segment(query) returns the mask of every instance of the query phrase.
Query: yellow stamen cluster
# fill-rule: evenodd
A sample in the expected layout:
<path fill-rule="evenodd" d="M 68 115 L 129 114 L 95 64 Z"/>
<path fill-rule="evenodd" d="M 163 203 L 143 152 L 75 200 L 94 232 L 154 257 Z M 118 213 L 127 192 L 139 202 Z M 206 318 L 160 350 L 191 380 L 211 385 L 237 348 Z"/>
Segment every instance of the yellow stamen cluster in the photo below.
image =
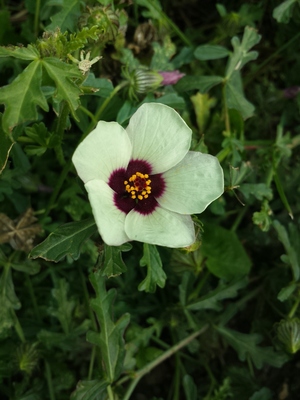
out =
<path fill-rule="evenodd" d="M 130 193 L 132 199 L 136 199 L 141 200 L 148 198 L 148 197 L 151 192 L 151 181 L 148 174 L 143 174 L 139 172 L 134 173 L 129 179 L 129 181 L 124 181 L 125 188 L 128 193 Z"/>

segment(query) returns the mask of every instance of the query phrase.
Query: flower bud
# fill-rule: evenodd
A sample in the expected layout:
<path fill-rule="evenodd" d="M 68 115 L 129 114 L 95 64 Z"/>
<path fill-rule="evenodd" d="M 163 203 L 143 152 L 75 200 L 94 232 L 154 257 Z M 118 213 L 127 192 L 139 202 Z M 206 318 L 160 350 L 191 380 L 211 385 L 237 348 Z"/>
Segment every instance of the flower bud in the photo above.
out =
<path fill-rule="evenodd" d="M 296 353 L 300 348 L 300 321 L 298 318 L 294 318 L 290 320 L 282 320 L 277 326 L 277 336 L 278 340 L 282 343 L 287 351 L 292 354 Z"/>

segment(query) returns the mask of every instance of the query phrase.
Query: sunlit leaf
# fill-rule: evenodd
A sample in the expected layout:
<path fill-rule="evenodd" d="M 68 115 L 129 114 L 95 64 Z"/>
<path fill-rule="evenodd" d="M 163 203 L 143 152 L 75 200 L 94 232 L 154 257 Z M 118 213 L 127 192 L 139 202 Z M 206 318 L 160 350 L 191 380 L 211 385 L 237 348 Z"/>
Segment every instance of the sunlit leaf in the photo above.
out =
<path fill-rule="evenodd" d="M 75 65 L 71 65 L 63 62 L 56 58 L 52 57 L 47 57 L 42 60 L 43 66 L 49 75 L 51 79 L 55 82 L 56 90 L 54 96 L 58 101 L 65 100 L 68 104 L 73 115 L 77 119 L 75 111 L 79 105 L 79 95 L 82 93 L 78 86 L 74 82 L 75 79 L 81 79 L 82 75 L 79 70 Z"/>
<path fill-rule="evenodd" d="M 38 119 L 38 113 L 37 106 L 41 107 L 43 110 L 48 111 L 48 105 L 45 97 L 41 89 L 42 75 L 42 68 L 40 60 L 35 60 L 30 63 L 20 75 L 10 84 L 1 88 L 0 89 L 0 103 L 5 105 L 5 111 L 3 115 L 3 128 L 8 134 L 18 124 L 27 121 L 34 121 Z"/>
<path fill-rule="evenodd" d="M 34 259 L 38 258 L 42 258 L 48 261 L 58 262 L 69 254 L 76 261 L 79 257 L 82 244 L 97 230 L 94 220 L 89 219 L 83 221 L 67 223 L 59 227 L 53 232 L 41 243 L 34 248 L 30 253 L 30 257 Z"/>
<path fill-rule="evenodd" d="M 37 49 L 33 46 L 29 44 L 27 47 L 13 46 L 4 47 L 0 47 L 0 57 L 6 57 L 8 56 L 16 58 L 23 60 L 30 60 L 32 61 L 37 59 L 40 55 Z"/>

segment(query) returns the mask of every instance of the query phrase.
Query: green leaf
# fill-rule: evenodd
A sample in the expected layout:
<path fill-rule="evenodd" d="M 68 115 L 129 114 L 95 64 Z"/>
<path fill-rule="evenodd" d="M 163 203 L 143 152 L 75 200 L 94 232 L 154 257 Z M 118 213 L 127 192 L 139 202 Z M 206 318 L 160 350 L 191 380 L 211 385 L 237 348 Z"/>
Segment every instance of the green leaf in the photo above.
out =
<path fill-rule="evenodd" d="M 202 94 L 198 92 L 195 96 L 191 96 L 191 101 L 192 101 L 196 116 L 196 119 L 199 130 L 200 133 L 203 134 L 211 113 L 210 112 L 211 108 L 215 107 L 216 102 L 216 98 L 211 98 L 207 93 L 203 94 Z"/>
<path fill-rule="evenodd" d="M 269 388 L 264 387 L 257 391 L 251 396 L 249 400 L 269 400 L 273 399 L 273 395 Z"/>
<path fill-rule="evenodd" d="M 273 225 L 276 230 L 278 235 L 278 239 L 280 240 L 284 247 L 287 254 L 286 255 L 283 259 L 284 262 L 288 263 L 291 267 L 293 274 L 294 280 L 298 282 L 300 275 L 300 271 L 298 255 L 296 250 L 294 246 L 292 246 L 287 230 L 285 228 L 279 221 L 275 220 L 273 223 Z M 295 236 L 296 232 L 294 232 Z"/>
<path fill-rule="evenodd" d="M 221 281 L 217 289 L 211 291 L 206 295 L 199 299 L 187 305 L 187 309 L 192 310 L 213 309 L 218 311 L 222 309 L 222 304 L 219 302 L 225 299 L 232 298 L 236 297 L 238 294 L 238 290 L 244 288 L 248 283 L 248 279 L 246 277 L 239 279 L 235 280 L 229 284 L 225 284 L 225 283 Z"/>
<path fill-rule="evenodd" d="M 0 114 L 0 175 L 6 165 L 9 155 L 14 143 L 11 139 L 4 131 L 2 128 L 2 114 Z"/>
<path fill-rule="evenodd" d="M 69 255 L 75 260 L 79 259 L 81 246 L 91 235 L 97 231 L 97 229 L 94 220 L 89 219 L 83 221 L 67 223 L 59 227 L 53 232 L 41 243 L 32 250 L 29 256 L 34 259 L 38 258 L 42 258 L 48 261 L 52 261 L 57 262 Z"/>
<path fill-rule="evenodd" d="M 75 65 L 71 65 L 63 62 L 56 58 L 52 57 L 47 57 L 42 60 L 43 66 L 52 80 L 55 82 L 56 88 L 56 92 L 53 96 L 59 101 L 65 100 L 67 102 L 74 117 L 76 119 L 75 111 L 79 105 L 79 96 L 82 92 L 74 81 L 74 80 L 78 79 L 82 80 L 82 75 L 79 70 Z"/>
<path fill-rule="evenodd" d="M 279 324 L 277 324 L 276 328 L 277 338 L 288 352 L 291 354 L 294 354 L 300 350 L 300 320 L 297 318 L 292 318 L 294 319 L 281 320 Z"/>
<path fill-rule="evenodd" d="M 64 278 L 58 280 L 55 288 L 51 290 L 52 297 L 55 299 L 55 306 L 49 308 L 49 313 L 55 317 L 59 320 L 64 332 L 67 334 L 69 333 L 71 327 L 72 317 L 72 313 L 76 304 L 73 299 L 69 300 L 68 297 L 69 285 Z"/>
<path fill-rule="evenodd" d="M 0 338 L 6 337 L 10 328 L 15 325 L 14 314 L 14 309 L 20 309 L 21 305 L 20 302 L 15 293 L 11 270 L 10 266 L 6 265 L 3 270 L 0 280 L 0 333 Z"/>
<path fill-rule="evenodd" d="M 246 199 L 249 199 L 251 195 L 255 197 L 257 199 L 262 201 L 265 198 L 269 200 L 271 200 L 273 196 L 272 188 L 268 187 L 265 183 L 253 183 L 255 184 L 248 183 L 244 183 L 237 189 L 242 192 Z"/>
<path fill-rule="evenodd" d="M 37 49 L 33 46 L 29 44 L 27 47 L 12 46 L 6 47 L 0 47 L 0 57 L 6 57 L 8 56 L 16 58 L 23 60 L 30 60 L 32 61 L 37 59 L 41 56 L 40 55 Z"/>
<path fill-rule="evenodd" d="M 59 139 L 58 135 L 51 134 L 47 129 L 44 123 L 40 122 L 32 125 L 31 127 L 26 127 L 25 130 L 26 135 L 32 140 L 32 142 L 37 144 L 27 145 L 25 148 L 26 153 L 29 155 L 35 155 L 40 156 L 45 153 L 48 148 L 53 148 L 59 144 Z"/>
<path fill-rule="evenodd" d="M 73 400 L 103 400 L 107 399 L 107 393 L 106 389 L 108 385 L 107 381 L 101 380 L 102 381 L 96 380 L 93 380 L 89 381 L 79 381 L 77 385 L 76 389 L 71 395 L 70 399 Z"/>
<path fill-rule="evenodd" d="M 230 109 L 234 109 L 240 112 L 243 118 L 246 119 L 253 116 L 255 108 L 252 103 L 251 103 L 245 98 L 241 82 L 240 72 L 236 71 L 231 74 L 230 79 L 226 81 L 225 90 L 225 94 L 227 106 Z"/>
<path fill-rule="evenodd" d="M 189 375 L 184 375 L 183 380 L 183 386 L 186 400 L 197 400 L 197 387 L 194 382 L 193 378 Z"/>
<path fill-rule="evenodd" d="M 258 43 L 261 39 L 261 37 L 253 27 L 246 26 L 244 30 L 243 38 L 241 43 L 238 37 L 233 37 L 231 42 L 234 49 L 233 53 L 229 59 L 226 71 L 226 79 L 229 79 L 232 74 L 241 70 L 244 65 L 250 61 L 256 59 L 258 55 L 258 52 L 254 51 L 249 52 L 250 49 Z"/>
<path fill-rule="evenodd" d="M 277 22 L 282 23 L 288 23 L 293 14 L 293 9 L 296 3 L 300 4 L 298 0 L 286 0 L 276 7 L 273 11 L 273 18 L 277 20 Z"/>
<path fill-rule="evenodd" d="M 287 286 L 282 288 L 278 294 L 277 297 L 278 300 L 282 302 L 286 301 L 295 291 L 297 288 L 298 287 L 296 283 L 291 283 L 291 284 Z"/>
<path fill-rule="evenodd" d="M 92 94 L 93 96 L 97 96 L 105 98 L 109 97 L 114 88 L 112 83 L 110 80 L 103 78 L 95 78 L 94 74 L 90 72 L 87 78 L 84 82 L 82 87 L 85 88 L 90 88 L 94 89 L 94 94 L 93 92 Z M 97 91 L 95 91 L 96 88 Z"/>
<path fill-rule="evenodd" d="M 132 247 L 128 242 L 120 246 L 109 246 L 104 243 L 104 253 L 99 263 L 101 266 L 102 276 L 106 276 L 109 278 L 114 277 L 126 272 L 127 268 L 122 258 L 122 252 L 130 251 Z"/>
<path fill-rule="evenodd" d="M 31 62 L 21 74 L 10 84 L 1 88 L 0 89 L 0 103 L 5 105 L 5 111 L 3 115 L 3 128 L 8 134 L 18 124 L 32 120 L 37 120 L 38 118 L 37 106 L 40 106 L 43 110 L 48 111 L 48 105 L 45 97 L 41 89 L 42 73 L 42 68 L 40 60 L 36 60 Z"/>
<path fill-rule="evenodd" d="M 207 257 L 207 267 L 211 273 L 226 280 L 232 280 L 246 275 L 250 271 L 251 261 L 238 238 L 235 232 L 226 229 L 219 226 L 205 224 L 204 226 L 203 241 L 201 249 L 204 256 Z"/>
<path fill-rule="evenodd" d="M 246 334 L 242 333 L 223 327 L 218 326 L 216 329 L 223 337 L 236 351 L 240 360 L 245 361 L 249 356 L 257 369 L 261 369 L 263 366 L 265 364 L 279 368 L 289 359 L 284 353 L 275 352 L 272 347 L 259 347 L 257 344 L 261 342 L 262 338 L 259 334 Z"/>
<path fill-rule="evenodd" d="M 63 32 L 67 30 L 73 32 L 76 27 L 78 18 L 80 15 L 80 8 L 81 0 L 51 0 L 53 1 L 48 1 L 47 5 L 50 6 L 55 5 L 63 7 L 60 11 L 50 18 L 52 22 L 51 24 L 47 26 L 47 30 L 54 31 L 58 28 Z"/>
<path fill-rule="evenodd" d="M 211 60 L 223 58 L 228 56 L 230 53 L 225 47 L 216 45 L 200 45 L 195 49 L 194 54 L 195 58 L 202 61 L 207 60 Z"/>
<path fill-rule="evenodd" d="M 196 89 L 200 91 L 201 93 L 205 93 L 211 89 L 213 87 L 223 82 L 224 78 L 219 76 L 186 76 L 182 78 L 181 78 L 177 84 L 173 87 L 179 92 L 183 92 L 192 90 Z"/>
<path fill-rule="evenodd" d="M 91 301 L 91 306 L 95 312 L 100 326 L 100 333 L 92 331 L 89 331 L 87 335 L 87 340 L 95 345 L 100 347 L 102 359 L 104 366 L 106 378 L 111 383 L 118 379 L 122 371 L 125 354 L 125 346 L 123 336 L 130 319 L 130 314 L 124 314 L 115 324 L 112 318 L 112 305 L 116 296 L 116 289 L 110 289 L 107 293 L 105 286 L 105 280 L 100 269 L 90 275 L 90 281 L 96 293 L 96 298 Z"/>
<path fill-rule="evenodd" d="M 147 292 L 154 293 L 156 290 L 156 285 L 162 288 L 165 287 L 166 275 L 162 268 L 162 264 L 159 253 L 155 245 L 148 244 L 144 243 L 143 246 L 143 256 L 139 263 L 141 267 L 147 266 L 147 275 L 145 279 L 139 284 L 138 288 L 139 292 L 144 290 Z"/>

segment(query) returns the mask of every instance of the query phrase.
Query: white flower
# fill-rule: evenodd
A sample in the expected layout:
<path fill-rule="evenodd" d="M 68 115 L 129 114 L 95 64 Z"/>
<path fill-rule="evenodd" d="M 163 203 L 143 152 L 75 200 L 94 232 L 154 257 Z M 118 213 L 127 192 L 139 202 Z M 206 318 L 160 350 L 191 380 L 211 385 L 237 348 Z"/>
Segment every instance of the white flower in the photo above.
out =
<path fill-rule="evenodd" d="M 117 246 L 132 240 L 169 247 L 185 247 L 191 245 L 195 240 L 194 226 L 190 214 L 202 213 L 209 204 L 223 193 L 224 188 L 223 171 L 217 159 L 210 155 L 189 151 L 191 140 L 191 130 L 176 111 L 167 106 L 157 103 L 146 103 L 141 106 L 131 118 L 128 127 L 125 129 L 115 122 L 100 121 L 94 131 L 90 133 L 78 147 L 73 156 L 73 162 L 80 178 L 84 181 L 98 229 L 105 243 Z"/>

